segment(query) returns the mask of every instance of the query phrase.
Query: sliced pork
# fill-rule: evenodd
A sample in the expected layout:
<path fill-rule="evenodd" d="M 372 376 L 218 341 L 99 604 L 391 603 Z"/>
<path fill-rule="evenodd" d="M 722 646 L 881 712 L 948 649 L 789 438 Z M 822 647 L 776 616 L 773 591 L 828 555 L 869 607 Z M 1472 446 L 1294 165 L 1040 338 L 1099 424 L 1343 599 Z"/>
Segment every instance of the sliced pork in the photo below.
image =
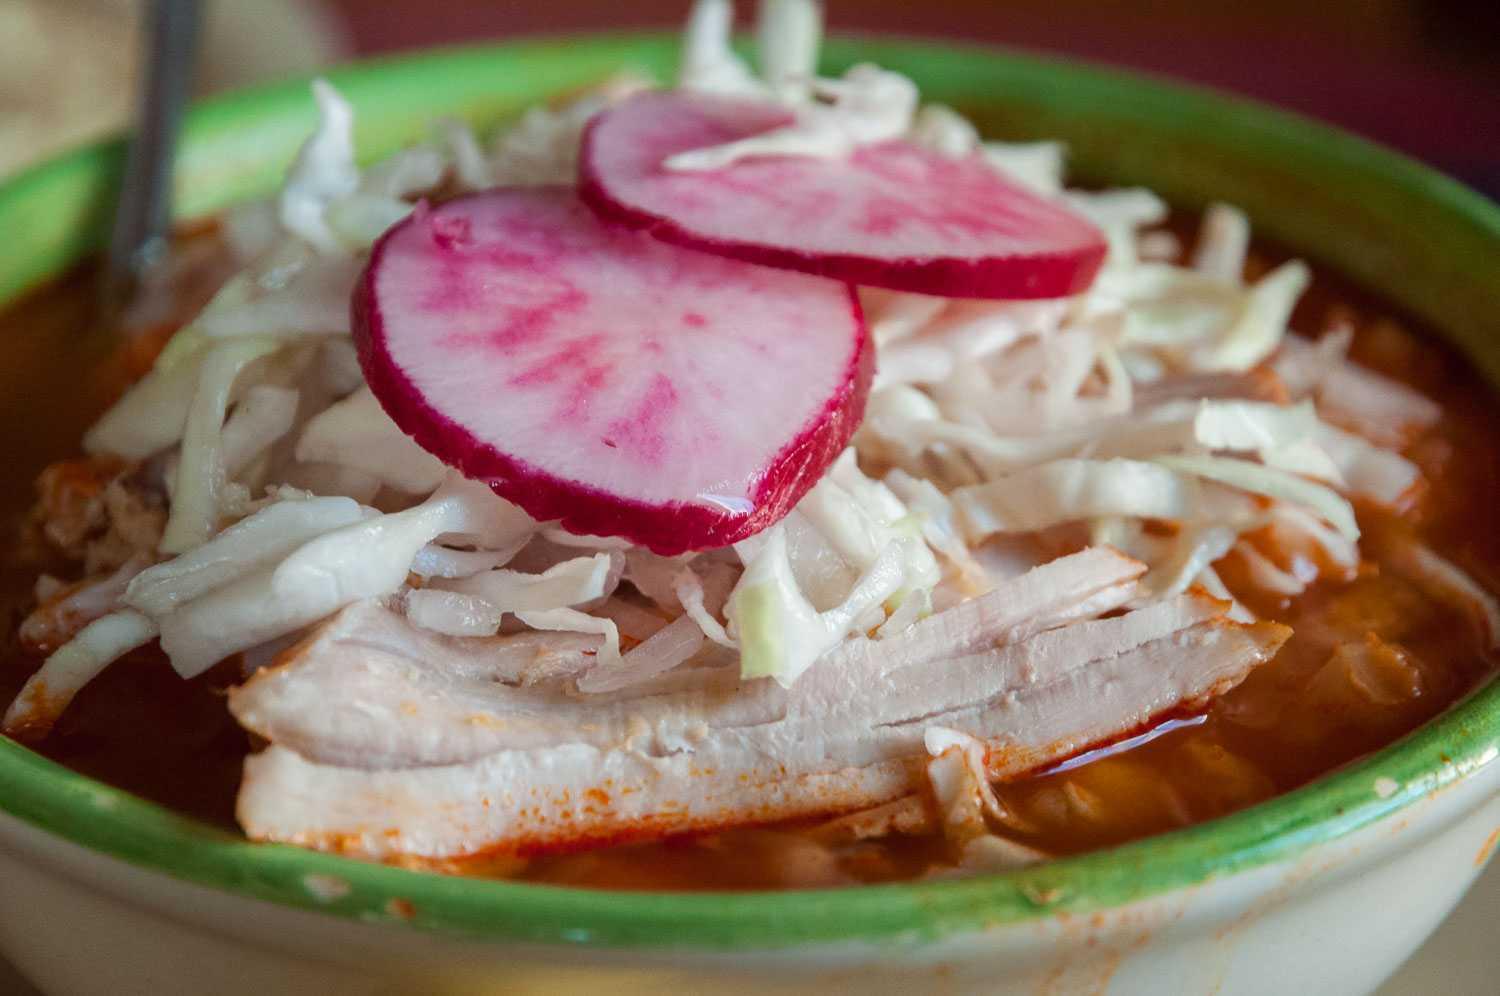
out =
<path fill-rule="evenodd" d="M 885 640 L 854 639 L 838 647 L 789 691 L 765 681 L 741 682 L 737 668 L 684 672 L 676 686 L 625 687 L 612 695 L 568 696 L 560 683 L 525 681 L 542 673 L 565 677 L 583 671 L 601 641 L 592 635 L 535 633 L 487 638 L 447 637 L 422 629 L 374 600 L 353 605 L 284 657 L 281 666 L 263 670 L 230 695 L 230 708 L 244 727 L 322 763 L 373 768 L 450 764 L 473 760 L 494 751 L 583 743 L 604 748 L 673 749 L 702 730 L 744 727 L 799 716 L 846 715 L 851 705 L 900 713 L 914 669 L 1011 641 L 1015 634 L 1048 628 L 1086 603 L 1096 614 L 1123 605 L 1133 592 L 1122 585 L 1143 573 L 1143 565 L 1112 550 L 1094 549 L 1047 564 Z M 919 700 L 908 715 L 918 715 L 928 703 Z M 583 688 L 605 684 L 603 675 Z"/>
<path fill-rule="evenodd" d="M 558 690 L 494 684 L 484 696 L 452 661 L 427 667 L 444 677 L 394 681 L 425 666 L 411 659 L 396 670 L 359 631 L 378 621 L 389 638 L 400 618 L 352 608 L 279 669 L 250 682 L 231 702 L 242 722 L 272 739 L 274 746 L 247 761 L 238 814 L 249 835 L 374 856 L 454 856 L 482 850 L 550 847 L 841 812 L 877 805 L 910 793 L 922 782 L 925 730 L 942 725 L 985 740 L 991 777 L 1014 776 L 1136 728 L 1163 713 L 1193 705 L 1234 684 L 1277 650 L 1289 631 L 1273 624 L 1242 626 L 1224 619 L 1227 604 L 1194 592 L 1129 613 L 1049 628 L 1072 607 L 1118 587 L 1140 567 L 1112 551 L 1091 550 L 1048 564 L 887 640 L 852 640 L 818 662 L 790 691 L 766 681 L 680 688 L 622 699 L 593 696 L 582 706 Z M 440 750 L 417 734 L 441 728 L 448 738 Z M 1073 580 L 1071 599 L 1061 598 L 1046 580 Z M 1077 584 L 1080 566 L 1089 568 L 1090 584 Z M 353 721 L 362 714 L 380 716 L 382 723 Z"/>
<path fill-rule="evenodd" d="M 820 735 L 806 724 L 785 722 L 736 731 L 705 731 L 702 743 L 667 754 L 573 743 L 533 750 L 505 750 L 463 764 L 376 771 L 318 764 L 285 747 L 273 746 L 248 760 L 237 810 L 242 827 L 255 839 L 286 841 L 366 856 L 456 856 L 486 850 L 558 847 L 833 813 L 876 805 L 910 793 L 921 777 L 922 734 L 929 724 L 956 728 L 986 741 L 991 776 L 1016 775 L 1134 729 L 1167 711 L 1204 698 L 1239 681 L 1253 666 L 1271 657 L 1290 632 L 1277 624 L 1241 625 L 1221 620 L 1198 624 L 1113 657 L 1087 662 L 1004 690 L 979 705 L 901 723 Z"/>

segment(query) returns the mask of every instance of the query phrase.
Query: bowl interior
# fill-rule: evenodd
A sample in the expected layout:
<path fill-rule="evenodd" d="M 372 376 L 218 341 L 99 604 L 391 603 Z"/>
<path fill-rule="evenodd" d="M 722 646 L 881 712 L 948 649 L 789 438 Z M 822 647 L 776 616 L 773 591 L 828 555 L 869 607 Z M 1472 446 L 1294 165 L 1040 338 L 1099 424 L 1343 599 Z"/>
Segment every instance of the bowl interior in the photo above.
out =
<path fill-rule="evenodd" d="M 973 880 L 735 896 L 611 893 L 420 874 L 281 846 L 254 845 L 81 777 L 0 737 L 0 809 L 79 844 L 187 880 L 271 901 L 366 920 L 393 917 L 421 928 L 492 938 L 641 947 L 762 948 L 837 941 L 918 940 L 1007 922 L 1104 909 L 1280 858 L 1373 822 L 1482 766 L 1494 763 L 1500 738 L 1500 684 L 1494 683 L 1398 744 L 1302 789 L 1223 819 L 1103 852 Z M 884 39 L 834 38 L 826 47 L 828 70 L 866 59 L 911 75 L 929 100 L 949 103 L 972 117 L 994 138 L 1067 140 L 1073 175 L 1086 182 L 1148 185 L 1184 208 L 1224 199 L 1246 209 L 1257 231 L 1350 277 L 1442 331 L 1495 384 L 1500 379 L 1500 207 L 1397 154 L 1310 121 L 1202 90 L 992 49 Z M 348 67 L 328 74 L 358 108 L 357 137 L 362 157 L 373 160 L 425 135 L 433 117 L 452 114 L 489 128 L 540 100 L 629 67 L 669 79 L 676 42 L 665 35 L 620 35 L 532 41 L 459 49 Z M 178 177 L 180 213 L 189 218 L 273 189 L 314 119 L 304 81 L 228 95 L 193 110 Z M 0 227 L 10 242 L 0 261 L 0 303 L 59 272 L 99 245 L 119 173 L 121 147 L 109 142 L 46 164 L 0 188 Z M 331 900 L 310 876 L 335 876 L 350 888 Z M 1401 787 L 1384 799 L 1372 788 L 1377 776 Z"/>

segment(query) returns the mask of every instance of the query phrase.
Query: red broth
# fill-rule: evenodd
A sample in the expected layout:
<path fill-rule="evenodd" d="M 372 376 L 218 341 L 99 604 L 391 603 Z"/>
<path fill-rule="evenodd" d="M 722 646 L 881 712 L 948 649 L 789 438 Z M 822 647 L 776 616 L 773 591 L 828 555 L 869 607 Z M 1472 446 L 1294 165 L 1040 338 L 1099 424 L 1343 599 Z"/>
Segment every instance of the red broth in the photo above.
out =
<path fill-rule="evenodd" d="M 1290 624 L 1296 632 L 1277 657 L 1189 723 L 1119 752 L 1100 751 L 1055 770 L 996 787 L 1019 822 L 1016 838 L 1054 855 L 1084 852 L 1221 816 L 1296 787 L 1411 732 L 1477 686 L 1494 666 L 1467 617 L 1369 559 L 1350 582 L 1321 582 L 1293 600 L 1246 599 L 1258 615 Z M 46 288 L 0 315 L 0 424 L 5 425 L 11 485 L 0 491 L 0 515 L 7 537 L 0 569 L 0 603 L 7 609 L 0 672 L 0 702 L 8 702 L 40 660 L 19 650 L 15 626 L 33 604 L 31 589 L 39 570 L 60 569 L 26 527 L 35 478 L 47 464 L 71 457 L 87 424 L 149 359 L 149 345 L 103 351 L 78 335 L 87 320 L 88 275 L 81 273 Z M 1492 591 L 1500 587 L 1500 537 L 1492 505 L 1500 489 L 1500 424 L 1493 397 L 1457 355 L 1327 273 L 1319 273 L 1293 324 L 1306 331 L 1345 321 L 1356 327 L 1355 358 L 1442 401 L 1443 421 L 1406 451 L 1426 475 L 1426 488 L 1401 518 L 1369 506 L 1358 509 L 1366 533 L 1409 528 Z M 177 678 L 159 652 L 149 647 L 117 663 L 82 691 L 50 736 L 33 745 L 39 752 L 78 771 L 205 821 L 231 828 L 241 761 L 255 747 L 225 709 L 223 690 L 237 675 L 231 662 L 187 683 Z M 909 879 L 942 870 L 948 856 L 941 838 L 904 835 L 828 848 L 795 825 L 691 835 L 661 842 L 528 857 L 496 855 L 418 865 L 453 873 L 622 889 L 773 889 Z M 1370 652 L 1334 659 L 1336 645 L 1362 641 Z M 1277 253 L 1257 256 L 1262 269 Z"/>

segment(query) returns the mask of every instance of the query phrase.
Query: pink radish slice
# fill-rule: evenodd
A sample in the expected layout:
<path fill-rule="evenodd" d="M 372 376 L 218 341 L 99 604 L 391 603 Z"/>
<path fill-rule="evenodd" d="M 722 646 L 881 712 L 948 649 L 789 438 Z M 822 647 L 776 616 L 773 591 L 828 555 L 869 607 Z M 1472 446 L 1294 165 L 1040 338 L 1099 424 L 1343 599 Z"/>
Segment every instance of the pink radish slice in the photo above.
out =
<path fill-rule="evenodd" d="M 393 420 L 425 448 L 470 478 L 484 481 L 539 520 L 557 520 L 576 533 L 621 536 L 663 554 L 723 545 L 756 533 L 785 515 L 847 443 L 861 417 L 873 370 L 873 353 L 854 291 L 846 284 L 691 252 L 600 221 L 568 189 L 534 188 L 491 190 L 418 211 L 380 238 L 355 291 L 352 307 L 355 339 L 368 384 Z"/>
<path fill-rule="evenodd" d="M 766 157 L 743 160 L 716 171 L 671 171 L 661 164 L 674 154 L 751 136 L 791 122 L 786 109 L 759 101 L 676 92 L 642 93 L 593 119 L 585 134 L 580 162 L 580 196 L 605 219 L 648 230 L 662 240 L 719 255 L 879 287 L 941 296 L 1010 299 L 1062 297 L 1086 289 L 1104 260 L 1104 235 L 1085 219 L 1008 181 L 977 156 L 945 157 L 900 140 L 862 148 L 848 158 Z"/>

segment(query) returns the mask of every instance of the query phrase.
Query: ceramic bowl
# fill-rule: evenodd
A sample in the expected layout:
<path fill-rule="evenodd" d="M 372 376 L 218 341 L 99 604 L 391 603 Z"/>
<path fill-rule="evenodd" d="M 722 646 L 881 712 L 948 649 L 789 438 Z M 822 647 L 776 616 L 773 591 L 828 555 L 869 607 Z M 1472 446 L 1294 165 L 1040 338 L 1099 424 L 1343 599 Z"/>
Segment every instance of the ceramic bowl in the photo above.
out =
<path fill-rule="evenodd" d="M 971 880 L 773 894 L 700 895 L 608 893 L 427 875 L 279 846 L 253 845 L 74 774 L 0 738 L 0 948 L 47 993 L 433 993 L 675 990 L 1056 993 L 1353 993 L 1371 990 L 1423 941 L 1485 864 L 1500 832 L 1500 683 L 1493 683 L 1411 736 L 1314 784 L 1224 819 L 1106 851 Z M 1500 383 L 1500 209 L 1445 178 L 1351 136 L 1276 111 L 1198 90 L 990 49 L 916 42 L 836 39 L 827 46 L 830 70 L 867 58 L 913 76 L 928 98 L 958 106 L 998 137 L 1059 137 L 1071 143 L 1073 173 L 1086 181 L 1146 184 L 1186 208 L 1221 198 L 1246 208 L 1259 232 L 1349 276 L 1439 329 L 1492 380 Z M 361 153 L 373 158 L 423 136 L 432 117 L 451 113 L 489 127 L 538 100 L 628 66 L 667 77 L 675 45 L 665 36 L 609 36 L 482 46 L 343 68 L 330 75 L 358 107 Z M 0 188 L 0 301 L 60 272 L 98 244 L 120 158 L 117 146 L 99 146 L 50 163 Z M 304 86 L 292 84 L 231 95 L 196 108 L 185 136 L 178 203 L 189 218 L 272 188 L 313 119 Z"/>

